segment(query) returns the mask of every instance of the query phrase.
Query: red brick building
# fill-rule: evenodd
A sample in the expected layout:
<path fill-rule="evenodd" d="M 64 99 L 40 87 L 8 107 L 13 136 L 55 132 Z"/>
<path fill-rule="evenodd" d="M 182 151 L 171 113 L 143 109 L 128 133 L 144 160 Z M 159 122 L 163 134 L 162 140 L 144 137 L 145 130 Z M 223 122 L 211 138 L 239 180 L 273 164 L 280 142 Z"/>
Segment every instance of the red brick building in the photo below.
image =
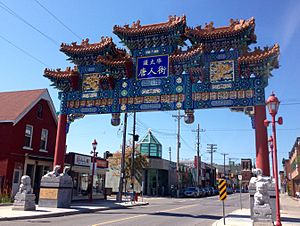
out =
<path fill-rule="evenodd" d="M 21 176 L 25 174 L 31 176 L 34 193 L 38 195 L 38 190 L 40 183 L 41 176 L 52 168 L 55 144 L 57 125 L 57 119 L 55 109 L 52 101 L 47 89 L 34 90 L 10 92 L 4 92 L 0 93 L 0 185 L 1 193 L 5 192 L 14 195 L 19 186 Z"/>
<path fill-rule="evenodd" d="M 300 137 L 297 137 L 292 149 L 289 153 L 289 159 L 285 159 L 283 160 L 284 172 L 284 176 L 285 176 L 283 181 L 286 185 L 286 188 L 290 196 L 296 196 L 296 193 L 300 194 Z"/>
<path fill-rule="evenodd" d="M 250 159 L 241 159 L 241 167 L 242 183 L 242 188 L 244 191 L 248 191 L 249 183 L 252 176 L 252 160 Z"/>

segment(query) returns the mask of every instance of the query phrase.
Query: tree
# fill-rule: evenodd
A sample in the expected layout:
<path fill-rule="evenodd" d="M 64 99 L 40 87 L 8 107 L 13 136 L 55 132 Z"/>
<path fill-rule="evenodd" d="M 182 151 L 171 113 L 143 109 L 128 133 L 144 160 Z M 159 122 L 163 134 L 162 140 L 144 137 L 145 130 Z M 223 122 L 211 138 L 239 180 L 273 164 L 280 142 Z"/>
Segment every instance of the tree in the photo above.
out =
<path fill-rule="evenodd" d="M 135 181 L 139 183 L 140 185 L 142 181 L 143 171 L 144 168 L 148 167 L 149 164 L 148 159 L 146 156 L 141 154 L 138 149 L 139 145 L 136 145 L 135 150 L 134 166 L 135 170 Z M 125 167 L 124 169 L 125 173 L 124 177 L 125 181 L 125 189 L 127 188 L 127 184 L 130 184 L 131 180 L 131 171 L 132 151 L 132 145 L 128 145 L 130 146 L 126 146 L 125 153 Z M 116 172 L 120 175 L 121 167 L 121 160 L 122 154 L 121 149 L 113 154 L 113 156 L 108 158 L 109 166 L 112 170 Z"/>

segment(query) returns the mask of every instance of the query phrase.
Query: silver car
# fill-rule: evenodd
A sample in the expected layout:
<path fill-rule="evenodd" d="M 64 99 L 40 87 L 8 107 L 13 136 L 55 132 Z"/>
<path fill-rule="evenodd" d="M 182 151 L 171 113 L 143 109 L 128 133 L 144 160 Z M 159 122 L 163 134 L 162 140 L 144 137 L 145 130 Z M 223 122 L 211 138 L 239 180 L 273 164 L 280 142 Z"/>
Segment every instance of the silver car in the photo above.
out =
<path fill-rule="evenodd" d="M 200 197 L 201 195 L 201 190 L 197 187 L 189 187 L 184 191 L 184 195 L 187 197 Z"/>

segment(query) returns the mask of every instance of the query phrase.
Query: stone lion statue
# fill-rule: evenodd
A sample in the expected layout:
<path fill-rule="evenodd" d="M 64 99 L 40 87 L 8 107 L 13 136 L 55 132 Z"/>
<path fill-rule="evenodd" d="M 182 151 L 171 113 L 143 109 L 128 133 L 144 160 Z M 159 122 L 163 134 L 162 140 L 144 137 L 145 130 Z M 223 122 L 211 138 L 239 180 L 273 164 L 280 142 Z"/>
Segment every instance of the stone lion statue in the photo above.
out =
<path fill-rule="evenodd" d="M 25 175 L 24 174 L 21 178 L 21 183 L 19 189 L 19 191 L 18 192 L 22 194 L 31 194 L 32 191 L 31 186 L 31 180 L 29 176 Z"/>
<path fill-rule="evenodd" d="M 65 166 L 63 170 L 63 173 L 60 174 L 60 176 L 69 176 L 68 173 L 70 169 L 70 167 L 69 166 Z"/>
<path fill-rule="evenodd" d="M 271 178 L 266 176 L 263 176 L 262 174 L 262 170 L 260 169 L 255 169 L 254 168 L 253 173 L 257 175 L 256 179 L 255 177 L 253 177 L 251 178 L 250 183 L 254 183 L 256 187 L 256 191 L 254 195 L 254 205 L 256 206 L 260 206 L 270 204 L 269 196 L 268 191 L 269 186 L 271 186 Z"/>
<path fill-rule="evenodd" d="M 61 167 L 60 165 L 56 165 L 56 167 L 55 165 L 53 171 L 48 172 L 45 176 L 48 177 L 58 177 L 60 175 L 59 172 L 58 172 Z"/>

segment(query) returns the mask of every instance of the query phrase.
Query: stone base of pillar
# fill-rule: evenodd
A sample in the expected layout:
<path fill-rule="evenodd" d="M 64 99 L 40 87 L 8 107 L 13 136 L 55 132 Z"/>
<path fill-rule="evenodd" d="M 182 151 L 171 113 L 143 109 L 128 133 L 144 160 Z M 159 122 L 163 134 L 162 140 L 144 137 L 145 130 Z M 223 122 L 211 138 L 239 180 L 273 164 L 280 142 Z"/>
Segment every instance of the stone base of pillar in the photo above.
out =
<path fill-rule="evenodd" d="M 39 207 L 65 208 L 70 208 L 72 197 L 72 190 L 73 186 L 72 179 L 70 176 L 65 173 L 66 174 L 54 175 L 46 175 L 42 177 L 41 181 L 40 190 L 39 203 Z"/>
<path fill-rule="evenodd" d="M 18 193 L 15 195 L 15 199 L 13 205 L 12 210 L 31 211 L 37 210 L 36 209 L 35 201 L 36 197 L 35 194 L 30 194 Z"/>

